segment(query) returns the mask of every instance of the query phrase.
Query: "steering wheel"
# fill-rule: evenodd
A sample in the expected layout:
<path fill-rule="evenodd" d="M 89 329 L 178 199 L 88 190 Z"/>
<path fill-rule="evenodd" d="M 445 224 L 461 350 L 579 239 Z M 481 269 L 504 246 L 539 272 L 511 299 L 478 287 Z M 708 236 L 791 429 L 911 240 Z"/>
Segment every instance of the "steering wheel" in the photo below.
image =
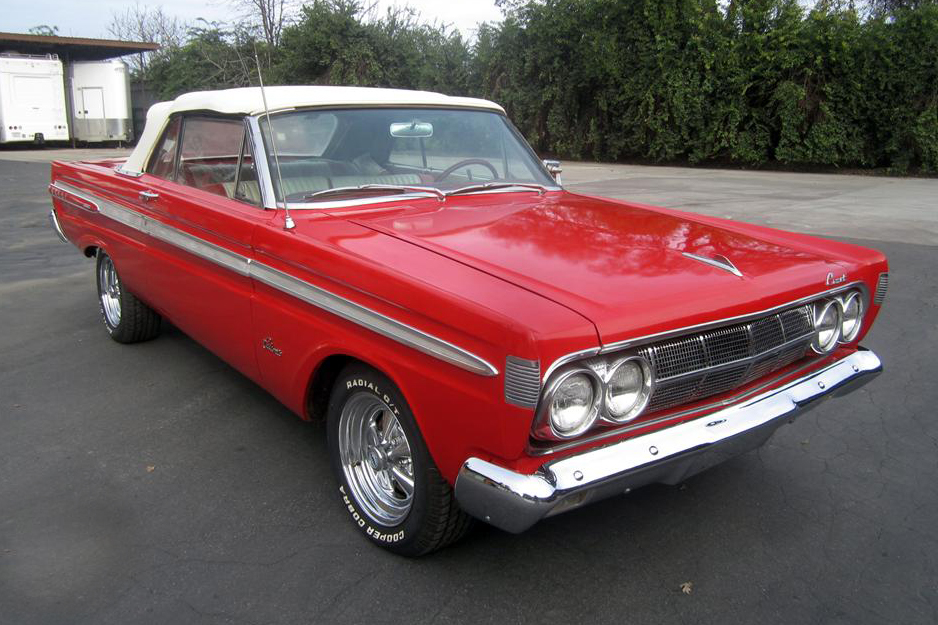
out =
<path fill-rule="evenodd" d="M 499 177 L 496 168 L 487 160 L 479 158 L 470 158 L 459 161 L 447 168 L 434 178 L 434 182 L 438 182 L 441 181 L 450 175 L 456 170 L 469 165 L 480 165 L 486 167 L 493 175 L 493 179 L 498 179 Z"/>

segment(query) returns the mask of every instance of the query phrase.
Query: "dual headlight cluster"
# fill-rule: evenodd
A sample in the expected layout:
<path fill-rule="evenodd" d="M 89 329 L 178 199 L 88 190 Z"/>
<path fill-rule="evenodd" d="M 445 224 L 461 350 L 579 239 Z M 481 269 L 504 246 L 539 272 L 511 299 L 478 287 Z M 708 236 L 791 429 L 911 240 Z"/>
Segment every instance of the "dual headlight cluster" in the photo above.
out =
<path fill-rule="evenodd" d="M 537 421 L 535 436 L 549 439 L 570 439 L 578 436 L 590 429 L 599 421 L 611 424 L 622 424 L 632 421 L 644 411 L 655 388 L 655 378 L 652 364 L 639 354 L 609 359 L 593 359 L 563 370 L 550 382 L 545 392 L 540 417 Z M 851 290 L 837 296 L 820 300 L 813 305 L 813 320 L 815 333 L 812 343 L 813 350 L 821 354 L 829 354 L 840 344 L 849 343 L 858 337 L 864 312 L 864 303 L 861 291 Z"/>
<path fill-rule="evenodd" d="M 812 346 L 817 353 L 824 354 L 830 353 L 840 344 L 848 343 L 854 340 L 860 332 L 864 310 L 863 300 L 860 291 L 852 290 L 837 296 L 816 302 L 813 308 L 815 335 Z"/>
<path fill-rule="evenodd" d="M 597 360 L 566 370 L 553 380 L 546 395 L 547 403 L 542 408 L 546 413 L 540 421 L 542 430 L 539 434 L 545 438 L 566 439 L 576 437 L 589 429 L 599 420 L 612 424 L 626 423 L 634 419 L 644 410 L 654 389 L 654 377 L 650 363 L 641 356 L 633 355 L 608 361 Z"/>

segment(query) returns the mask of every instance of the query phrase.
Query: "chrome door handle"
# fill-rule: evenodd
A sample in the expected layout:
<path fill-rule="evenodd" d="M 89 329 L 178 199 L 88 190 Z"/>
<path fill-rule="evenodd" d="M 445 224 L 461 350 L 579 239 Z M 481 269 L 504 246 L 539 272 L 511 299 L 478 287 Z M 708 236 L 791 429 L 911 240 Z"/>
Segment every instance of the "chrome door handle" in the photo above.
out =
<path fill-rule="evenodd" d="M 147 190 L 145 191 L 140 191 L 138 195 L 141 200 L 146 202 L 147 201 L 155 200 L 159 198 L 159 194 L 152 191 Z"/>

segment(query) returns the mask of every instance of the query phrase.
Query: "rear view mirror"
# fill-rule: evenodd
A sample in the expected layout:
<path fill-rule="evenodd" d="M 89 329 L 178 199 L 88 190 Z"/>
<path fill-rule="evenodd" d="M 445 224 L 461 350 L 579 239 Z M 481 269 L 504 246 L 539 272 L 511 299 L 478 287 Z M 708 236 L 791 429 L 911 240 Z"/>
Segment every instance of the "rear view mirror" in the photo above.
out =
<path fill-rule="evenodd" d="M 425 122 L 419 122 L 415 120 L 410 122 L 391 123 L 390 128 L 390 134 L 392 137 L 405 138 L 427 138 L 433 136 L 433 127 L 431 123 Z"/>
<path fill-rule="evenodd" d="M 549 173 L 553 176 L 559 186 L 561 183 L 562 185 L 561 178 L 562 169 L 560 161 L 554 160 L 544 159 L 542 162 Z"/>

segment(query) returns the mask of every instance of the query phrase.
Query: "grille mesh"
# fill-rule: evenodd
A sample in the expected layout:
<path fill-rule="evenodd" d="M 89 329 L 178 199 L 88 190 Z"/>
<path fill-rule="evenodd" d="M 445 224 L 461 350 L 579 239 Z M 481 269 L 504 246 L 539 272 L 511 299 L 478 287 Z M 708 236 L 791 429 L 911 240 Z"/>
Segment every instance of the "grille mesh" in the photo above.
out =
<path fill-rule="evenodd" d="M 784 332 L 787 340 L 795 337 L 813 332 L 813 325 L 810 307 L 805 306 L 796 309 L 785 311 L 779 314 L 783 327 Z"/>
<path fill-rule="evenodd" d="M 654 349 L 659 378 L 668 378 L 686 373 L 700 368 L 700 363 L 705 362 L 704 346 L 698 337 L 693 337 L 658 345 Z"/>
<path fill-rule="evenodd" d="M 776 315 L 768 318 L 755 321 L 751 324 L 754 350 L 757 354 L 771 349 L 775 346 L 784 342 L 784 332 L 781 320 Z"/>
<path fill-rule="evenodd" d="M 657 343 L 643 349 L 641 354 L 654 363 L 657 381 L 656 389 L 649 402 L 648 412 L 664 409 L 725 392 L 762 377 L 794 362 L 804 356 L 814 335 L 811 305 L 806 305 L 787 310 L 745 323 L 733 325 L 713 331 Z"/>
<path fill-rule="evenodd" d="M 663 384 L 657 387 L 648 405 L 647 412 L 652 412 L 686 403 L 690 401 L 695 397 L 702 378 L 690 378 L 685 380 L 676 382 Z"/>

